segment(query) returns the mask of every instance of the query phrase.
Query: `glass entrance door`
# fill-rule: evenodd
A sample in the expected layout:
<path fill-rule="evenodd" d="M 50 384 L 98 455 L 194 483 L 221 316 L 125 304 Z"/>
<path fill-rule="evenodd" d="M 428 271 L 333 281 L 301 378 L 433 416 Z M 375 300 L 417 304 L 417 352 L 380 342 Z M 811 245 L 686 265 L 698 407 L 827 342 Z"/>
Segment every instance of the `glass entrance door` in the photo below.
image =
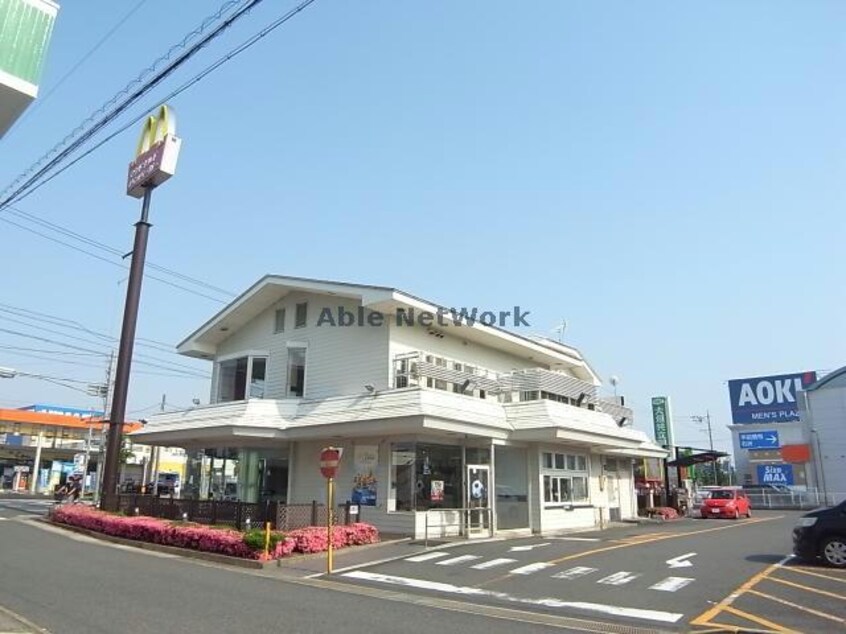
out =
<path fill-rule="evenodd" d="M 470 537 L 490 534 L 491 529 L 490 480 L 490 468 L 486 465 L 466 465 L 466 476 L 467 489 L 466 493 L 467 505 L 467 536 Z"/>

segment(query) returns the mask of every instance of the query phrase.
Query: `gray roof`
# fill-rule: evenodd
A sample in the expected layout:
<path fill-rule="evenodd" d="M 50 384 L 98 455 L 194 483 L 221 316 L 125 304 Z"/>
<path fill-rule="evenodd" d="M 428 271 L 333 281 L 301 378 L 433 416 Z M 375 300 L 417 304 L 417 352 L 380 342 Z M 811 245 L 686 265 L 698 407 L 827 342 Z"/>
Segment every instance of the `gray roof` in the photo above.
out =
<path fill-rule="evenodd" d="M 842 377 L 846 377 L 846 365 L 824 376 L 805 388 L 805 391 L 814 391 L 828 387 L 839 387 L 837 379 Z M 846 386 L 846 379 L 844 379 L 843 386 Z"/>

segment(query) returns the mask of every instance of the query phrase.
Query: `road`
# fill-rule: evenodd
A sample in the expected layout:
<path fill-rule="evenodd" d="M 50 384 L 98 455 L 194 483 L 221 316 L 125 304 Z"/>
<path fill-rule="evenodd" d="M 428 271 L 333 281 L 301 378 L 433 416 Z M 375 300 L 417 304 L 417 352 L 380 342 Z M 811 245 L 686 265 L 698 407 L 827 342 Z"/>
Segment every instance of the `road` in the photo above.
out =
<path fill-rule="evenodd" d="M 220 632 L 261 632 L 290 633 L 365 632 L 369 634 L 430 634 L 434 631 L 459 631 L 463 634 L 491 634 L 491 616 L 466 613 L 447 602 L 432 608 L 421 601 L 394 600 L 349 588 L 345 591 L 329 589 L 324 582 L 270 578 L 250 571 L 224 567 L 112 545 L 33 521 L 34 515 L 44 510 L 43 503 L 0 500 L 0 604 L 55 634 L 126 634 Z M 517 634 L 569 631 L 524 621 L 520 615 L 494 611 L 495 624 Z"/>
<path fill-rule="evenodd" d="M 0 604 L 57 634 L 133 632 L 257 631 L 294 632 L 407 632 L 458 631 L 468 634 L 496 631 L 523 632 L 572 631 L 614 632 L 747 630 L 815 632 L 843 630 L 846 625 L 846 572 L 790 562 L 790 531 L 800 513 L 759 511 L 751 520 L 686 520 L 659 525 L 633 526 L 577 535 L 460 543 L 446 548 L 415 548 L 399 559 L 338 572 L 329 579 L 287 578 L 276 570 L 247 571 L 111 545 L 32 521 L 46 506 L 38 502 L 0 500 Z"/>
<path fill-rule="evenodd" d="M 846 627 L 846 573 L 791 561 L 791 530 L 801 512 L 759 512 L 750 520 L 689 520 L 657 526 L 625 528 L 560 538 L 532 538 L 463 545 L 342 573 L 338 578 L 347 583 L 395 589 L 431 596 L 448 596 L 490 605 L 506 605 L 532 611 L 680 631 L 718 627 L 817 632 Z"/>

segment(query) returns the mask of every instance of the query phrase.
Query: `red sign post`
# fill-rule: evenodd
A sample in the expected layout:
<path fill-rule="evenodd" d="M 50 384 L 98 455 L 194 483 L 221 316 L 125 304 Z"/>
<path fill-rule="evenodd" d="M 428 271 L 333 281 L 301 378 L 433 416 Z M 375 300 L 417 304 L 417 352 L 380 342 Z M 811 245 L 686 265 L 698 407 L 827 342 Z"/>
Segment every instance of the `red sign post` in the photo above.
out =
<path fill-rule="evenodd" d="M 343 448 L 328 447 L 321 450 L 320 457 L 320 469 L 321 473 L 327 480 L 327 574 L 333 573 L 333 545 L 332 541 L 333 527 L 334 501 L 334 481 L 343 452 Z"/>

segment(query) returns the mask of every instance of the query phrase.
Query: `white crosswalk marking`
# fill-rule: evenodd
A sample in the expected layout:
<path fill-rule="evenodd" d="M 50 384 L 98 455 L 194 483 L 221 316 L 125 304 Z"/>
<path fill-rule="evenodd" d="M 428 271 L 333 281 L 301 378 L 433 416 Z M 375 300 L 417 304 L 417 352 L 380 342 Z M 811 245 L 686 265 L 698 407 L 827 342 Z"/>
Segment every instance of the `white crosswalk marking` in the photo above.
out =
<path fill-rule="evenodd" d="M 692 583 L 695 579 L 691 578 L 677 577 L 669 577 L 651 586 L 650 589 L 668 592 L 674 592 Z"/>
<path fill-rule="evenodd" d="M 405 559 L 405 561 L 417 563 L 431 560 L 443 557 L 448 555 L 451 553 L 443 552 L 430 552 L 426 553 Z"/>
<path fill-rule="evenodd" d="M 590 574 L 599 570 L 595 568 L 577 566 L 551 576 L 554 578 L 569 580 Z"/>
<path fill-rule="evenodd" d="M 623 571 L 618 572 L 598 580 L 597 583 L 616 586 L 623 585 L 632 581 L 636 578 L 640 576 L 640 574 Z"/>
<path fill-rule="evenodd" d="M 542 562 L 537 562 L 511 570 L 510 574 L 524 575 L 528 575 L 533 573 L 553 566 L 554 564 Z"/>
<path fill-rule="evenodd" d="M 455 565 L 461 563 L 472 561 L 480 558 L 479 556 L 473 555 L 462 555 L 449 559 L 436 562 L 437 565 L 442 565 L 446 566 Z"/>
<path fill-rule="evenodd" d="M 472 569 L 482 570 L 491 568 L 507 564 L 516 562 L 516 559 L 504 558 L 495 559 L 471 566 Z"/>

